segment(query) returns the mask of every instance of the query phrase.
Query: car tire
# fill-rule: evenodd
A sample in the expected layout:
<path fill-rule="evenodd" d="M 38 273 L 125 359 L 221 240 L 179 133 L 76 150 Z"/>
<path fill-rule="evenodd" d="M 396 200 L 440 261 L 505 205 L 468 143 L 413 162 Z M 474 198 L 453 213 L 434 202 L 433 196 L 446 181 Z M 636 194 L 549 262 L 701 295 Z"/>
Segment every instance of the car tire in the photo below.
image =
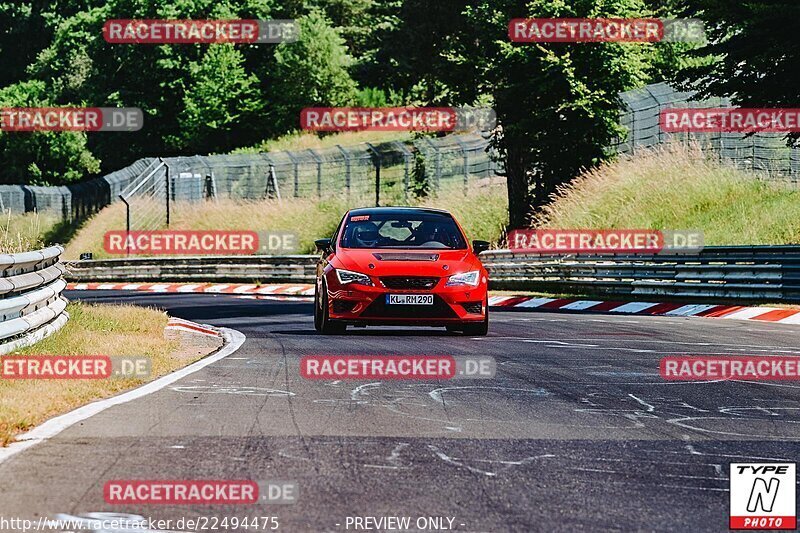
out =
<path fill-rule="evenodd" d="M 317 326 L 317 313 L 319 313 L 319 328 L 316 330 L 323 334 L 330 335 L 342 334 L 346 332 L 346 324 L 330 319 L 327 293 L 327 289 L 323 281 L 322 288 L 322 293 L 320 298 L 315 298 L 315 302 L 319 299 L 320 303 L 320 309 L 318 310 L 315 305 L 315 329 Z"/>
<path fill-rule="evenodd" d="M 483 321 L 477 324 L 463 324 L 463 331 L 464 335 L 469 336 L 485 336 L 488 334 L 489 314 L 488 302 L 488 298 L 484 301 L 485 317 Z"/>
<path fill-rule="evenodd" d="M 317 332 L 322 332 L 322 305 L 320 299 L 319 284 L 315 284 L 314 303 L 314 327 Z"/>

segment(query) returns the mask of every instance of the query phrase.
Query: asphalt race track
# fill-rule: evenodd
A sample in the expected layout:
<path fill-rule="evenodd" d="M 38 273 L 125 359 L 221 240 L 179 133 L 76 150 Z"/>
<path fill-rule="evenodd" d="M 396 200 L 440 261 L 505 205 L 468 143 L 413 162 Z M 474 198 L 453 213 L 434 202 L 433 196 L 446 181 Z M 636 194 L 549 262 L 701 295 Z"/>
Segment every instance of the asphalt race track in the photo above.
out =
<path fill-rule="evenodd" d="M 797 461 L 800 456 L 800 382 L 664 382 L 657 371 L 660 358 L 669 354 L 800 355 L 800 327 L 732 320 L 494 310 L 488 338 L 469 338 L 445 333 L 443 329 L 353 328 L 347 336 L 320 336 L 313 331 L 311 303 L 241 299 L 226 295 L 81 292 L 67 294 L 73 299 L 160 306 L 174 316 L 238 330 L 248 338 L 236 352 L 158 392 L 102 412 L 0 463 L 2 515 L 32 518 L 107 512 L 136 514 L 152 518 L 278 516 L 281 531 L 346 531 L 347 517 L 450 517 L 454 531 L 728 531 L 728 464 L 740 461 Z M 300 356 L 325 354 L 422 354 L 491 355 L 498 361 L 494 380 L 349 382 L 303 380 L 298 373 Z M 103 484 L 113 479 L 273 479 L 297 481 L 301 493 L 295 505 L 189 506 L 109 506 L 103 499 Z"/>

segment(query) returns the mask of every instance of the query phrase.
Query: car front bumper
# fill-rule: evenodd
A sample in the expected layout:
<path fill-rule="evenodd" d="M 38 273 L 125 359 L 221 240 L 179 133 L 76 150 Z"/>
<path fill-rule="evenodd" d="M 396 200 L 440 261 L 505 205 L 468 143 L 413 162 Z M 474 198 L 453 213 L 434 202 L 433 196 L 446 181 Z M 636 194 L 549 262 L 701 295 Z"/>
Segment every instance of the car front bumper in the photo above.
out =
<path fill-rule="evenodd" d="M 482 322 L 486 318 L 487 286 L 483 283 L 476 286 L 461 286 L 445 287 L 443 278 L 432 290 L 391 289 L 381 286 L 368 286 L 354 283 L 340 284 L 334 273 L 326 277 L 328 292 L 329 315 L 331 319 L 352 324 L 398 324 L 440 326 Z M 387 304 L 387 294 L 433 294 L 433 305 L 421 305 Z"/>

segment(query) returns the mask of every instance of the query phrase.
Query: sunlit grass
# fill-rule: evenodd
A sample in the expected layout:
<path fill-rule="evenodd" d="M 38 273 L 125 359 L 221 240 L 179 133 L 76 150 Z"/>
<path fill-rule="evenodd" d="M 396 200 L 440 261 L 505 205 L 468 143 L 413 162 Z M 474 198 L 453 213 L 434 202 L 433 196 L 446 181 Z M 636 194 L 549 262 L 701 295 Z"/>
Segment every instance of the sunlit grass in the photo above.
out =
<path fill-rule="evenodd" d="M 240 230 L 291 232 L 297 236 L 298 246 L 294 253 L 313 253 L 315 239 L 330 237 L 348 208 L 373 205 L 374 198 L 366 196 L 360 199 L 333 198 L 325 200 L 291 198 L 282 200 L 242 201 L 223 199 L 198 203 L 180 202 L 173 204 L 170 229 L 197 230 Z M 497 241 L 507 220 L 507 199 L 504 186 L 492 186 L 475 190 L 464 196 L 460 188 L 440 191 L 438 197 L 410 201 L 411 205 L 431 206 L 452 211 L 464 228 L 470 239 Z M 109 230 L 125 230 L 125 211 L 123 205 L 115 204 L 104 209 L 85 224 L 68 244 L 65 257 L 76 258 L 83 252 L 92 252 L 95 258 L 110 257 L 103 248 L 103 235 Z M 387 198 L 386 202 L 398 205 L 402 202 L 397 198 Z"/>
<path fill-rule="evenodd" d="M 335 147 L 336 145 L 349 146 L 367 142 L 375 144 L 399 140 L 408 141 L 413 137 L 409 132 L 391 132 L 361 131 L 359 132 L 344 132 L 320 136 L 315 133 L 307 132 L 295 132 L 270 140 L 266 140 L 256 146 L 234 150 L 232 153 L 254 153 L 274 151 L 297 151 L 311 149 L 318 149 Z"/>
<path fill-rule="evenodd" d="M 704 231 L 706 245 L 769 244 L 800 243 L 800 191 L 794 186 L 785 182 L 758 180 L 755 175 L 717 161 L 716 157 L 694 148 L 687 149 L 678 145 L 671 145 L 603 165 L 591 171 L 560 190 L 555 201 L 544 208 L 534 225 L 552 228 L 587 228 L 696 229 Z"/>
<path fill-rule="evenodd" d="M 0 253 L 15 253 L 40 249 L 46 246 L 47 235 L 55 228 L 59 221 L 58 217 L 52 214 L 41 214 L 34 212 L 19 214 L 13 214 L 9 211 L 0 213 Z"/>
<path fill-rule="evenodd" d="M 70 318 L 65 326 L 47 339 L 14 353 L 28 355 L 124 355 L 149 357 L 152 364 L 152 379 L 191 363 L 197 356 L 188 358 L 176 356 L 174 352 L 179 346 L 179 342 L 165 339 L 164 331 L 168 318 L 164 312 L 135 306 L 70 303 L 67 308 Z M 100 398 L 111 396 L 143 383 L 137 379 L 53 380 L 26 380 L 0 379 L 0 447 L 9 443 L 14 435 L 25 431 L 47 419 Z"/>

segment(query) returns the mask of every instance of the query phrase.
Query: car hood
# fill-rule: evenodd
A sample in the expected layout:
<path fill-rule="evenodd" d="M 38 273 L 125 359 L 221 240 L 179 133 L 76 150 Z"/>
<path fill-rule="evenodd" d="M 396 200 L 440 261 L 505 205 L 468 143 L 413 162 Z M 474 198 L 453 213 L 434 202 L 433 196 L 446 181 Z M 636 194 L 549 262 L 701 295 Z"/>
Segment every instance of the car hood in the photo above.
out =
<path fill-rule="evenodd" d="M 337 263 L 333 266 L 367 274 L 373 276 L 421 276 L 442 277 L 466 271 L 481 269 L 481 263 L 470 250 L 437 250 L 363 249 L 340 249 L 336 251 Z M 369 267 L 374 264 L 374 268 Z"/>

